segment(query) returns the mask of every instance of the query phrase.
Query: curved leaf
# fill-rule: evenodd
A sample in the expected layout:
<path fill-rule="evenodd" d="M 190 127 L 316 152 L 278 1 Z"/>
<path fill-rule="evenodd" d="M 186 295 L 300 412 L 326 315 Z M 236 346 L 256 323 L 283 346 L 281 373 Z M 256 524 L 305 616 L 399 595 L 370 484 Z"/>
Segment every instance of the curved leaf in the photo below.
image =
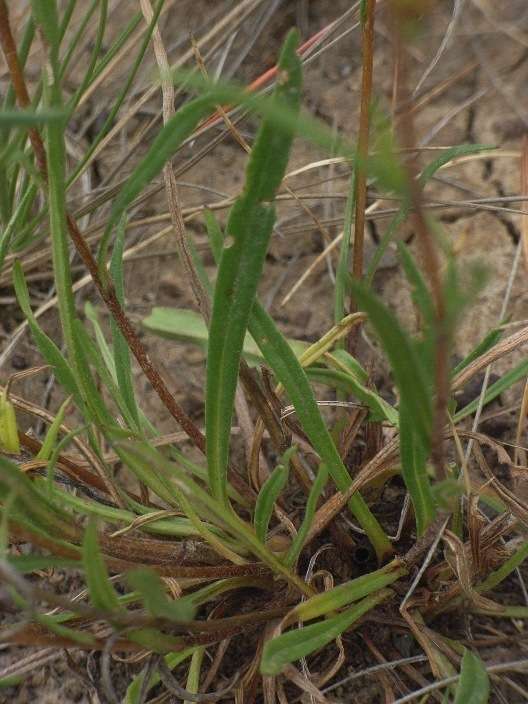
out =
<path fill-rule="evenodd" d="M 265 543 L 269 523 L 275 502 L 281 493 L 288 480 L 289 470 L 287 465 L 279 464 L 272 472 L 263 485 L 258 495 L 255 507 L 254 519 L 255 531 L 258 539 Z"/>

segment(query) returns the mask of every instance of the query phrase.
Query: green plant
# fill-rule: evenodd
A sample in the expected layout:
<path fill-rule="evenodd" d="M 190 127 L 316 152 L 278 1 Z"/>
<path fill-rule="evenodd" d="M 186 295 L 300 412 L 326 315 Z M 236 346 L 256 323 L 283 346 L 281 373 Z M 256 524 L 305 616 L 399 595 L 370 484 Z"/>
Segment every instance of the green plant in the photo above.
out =
<path fill-rule="evenodd" d="M 32 0 L 25 31 L 16 46 L 5 1 L 0 0 L 0 39 L 12 81 L 0 111 L 0 149 L 5 165 L 0 176 L 0 264 L 8 273 L 33 341 L 61 388 L 61 401 L 41 442 L 18 430 L 16 410 L 29 408 L 13 392 L 16 376 L 2 386 L 0 401 L 0 446 L 12 458 L 0 457 L 0 577 L 23 617 L 5 636 L 7 642 L 102 651 L 102 687 L 109 700 L 117 700 L 109 674 L 110 652 L 149 655 L 149 665 L 130 682 L 123 701 L 140 704 L 160 685 L 191 702 L 200 689 L 207 648 L 251 632 L 258 654 L 245 661 L 241 687 L 265 687 L 282 674 L 298 684 L 301 676 L 291 664 L 315 654 L 371 618 L 393 609 L 426 653 L 435 678 L 450 678 L 456 702 L 489 700 L 489 678 L 479 656 L 430 630 L 429 619 L 457 607 L 492 616 L 527 617 L 526 607 L 504 607 L 482 595 L 507 578 L 527 557 L 526 543 L 509 552 L 499 545 L 509 513 L 524 524 L 528 510 L 499 482 L 484 485 L 468 472 L 467 459 L 447 457 L 446 442 L 457 448 L 460 421 L 477 410 L 478 400 L 456 409 L 452 392 L 488 364 L 525 341 L 526 331 L 501 341 L 501 329 L 494 330 L 451 371 L 450 358 L 462 309 L 476 298 L 484 277 L 481 269 L 461 272 L 437 224 L 424 213 L 424 190 L 442 167 L 488 150 L 483 144 L 448 147 L 416 174 L 405 155 L 411 147 L 372 101 L 374 2 L 361 2 L 364 72 L 358 146 L 333 135 L 324 124 L 302 112 L 302 64 L 297 31 L 290 31 L 283 45 L 271 96 L 178 69 L 167 72 L 157 23 L 165 5 L 162 0 L 135 17 L 104 49 L 109 10 L 106 0 L 81 7 L 73 0 L 60 12 L 54 0 Z M 170 193 L 174 157 L 216 117 L 246 147 L 226 107 L 247 111 L 260 126 L 248 154 L 243 190 L 232 200 L 224 228 L 211 209 L 199 209 L 208 237 L 206 257 L 181 226 L 179 248 L 199 311 L 155 307 L 142 323 L 145 330 L 169 340 L 199 345 L 206 357 L 205 430 L 190 417 L 151 360 L 128 315 L 124 266 L 133 211 L 161 174 Z M 336 284 L 333 326 L 313 344 L 287 338 L 258 297 L 294 140 L 303 138 L 352 165 Z M 159 84 L 169 100 L 162 125 L 125 179 L 76 212 L 70 203 L 76 187 L 113 129 L 152 41 L 160 68 Z M 126 80 L 98 131 L 74 166 L 67 161 L 66 128 L 85 98 L 131 41 L 138 46 Z M 417 333 L 408 332 L 373 287 L 377 266 L 402 224 L 414 216 L 423 267 L 401 242 L 398 254 L 420 322 Z M 27 255 L 49 242 L 61 338 L 53 340 L 32 308 Z M 323 570 L 324 588 L 310 574 L 323 535 L 344 551 L 373 552 L 364 573 L 334 584 L 334 576 Z M 364 266 L 363 237 L 368 183 L 399 205 L 368 267 Z M 358 329 L 366 323 L 377 338 L 399 398 L 390 404 L 374 386 L 369 366 L 360 364 Z M 394 475 L 401 475 L 413 509 L 403 535 L 392 539 L 381 492 Z M 139 370 L 190 443 L 184 451 L 150 419 L 134 374 Z M 71 243 L 111 317 L 108 327 L 94 304 L 86 303 L 82 317 L 74 295 Z M 87 598 L 73 599 L 26 575 L 51 568 L 83 574 Z M 73 95 L 64 88 L 79 36 L 97 15 L 97 28 L 89 63 Z M 36 42 L 47 59 L 32 98 L 28 96 L 24 66 Z M 244 460 L 233 439 L 233 415 L 241 419 L 249 401 L 254 421 Z M 435 568 L 426 577 L 431 599 L 414 597 L 414 569 L 428 551 Z M 485 405 L 527 373 L 525 361 L 490 386 L 481 398 Z M 330 404 L 358 411 L 354 417 L 324 413 L 319 389 L 332 393 Z M 111 200 L 111 208 L 87 234 L 77 222 Z M 173 114 L 172 82 L 194 95 Z M 504 449 L 473 433 L 471 440 L 492 446 L 501 462 L 513 464 Z M 183 694 L 170 672 L 189 661 Z M 168 205 L 172 223 L 184 223 L 174 191 Z M 391 435 L 369 455 L 368 440 L 373 431 Z M 346 440 L 360 434 L 367 440 L 355 459 Z M 481 514 L 484 503 L 495 512 L 487 530 Z M 482 471 L 491 473 L 479 448 L 474 454 Z M 75 11 L 80 13 L 77 33 L 68 28 Z M 283 411 L 284 396 L 292 406 L 294 420 Z M 20 458 L 20 445 L 33 456 L 29 463 Z M 444 539 L 445 556 L 433 549 Z"/>

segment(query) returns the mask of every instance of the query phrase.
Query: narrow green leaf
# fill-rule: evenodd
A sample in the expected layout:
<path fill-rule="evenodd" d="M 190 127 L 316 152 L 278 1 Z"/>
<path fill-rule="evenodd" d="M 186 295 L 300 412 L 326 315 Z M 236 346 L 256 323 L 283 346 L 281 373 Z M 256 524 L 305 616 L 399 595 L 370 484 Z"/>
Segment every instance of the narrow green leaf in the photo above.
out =
<path fill-rule="evenodd" d="M 499 568 L 489 574 L 487 578 L 475 587 L 476 591 L 481 592 L 489 591 L 499 584 L 505 579 L 528 558 L 528 541 L 522 544 L 520 548 L 513 553 Z"/>
<path fill-rule="evenodd" d="M 69 117 L 73 114 L 83 94 L 90 83 L 93 75 L 95 67 L 100 55 L 102 48 L 105 32 L 108 15 L 108 0 L 99 0 L 98 4 L 99 8 L 99 21 L 95 38 L 91 43 L 92 45 L 89 59 L 86 65 L 83 77 L 74 94 L 69 101 L 68 107 L 69 109 Z M 61 66 L 61 70 L 59 76 L 63 74 L 63 66 Z M 87 22 L 91 21 L 88 18 Z M 90 16 L 88 12 L 86 15 Z"/>
<path fill-rule="evenodd" d="M 279 674 L 286 665 L 321 649 L 339 636 L 356 621 L 367 612 L 392 595 L 393 591 L 386 589 L 374 594 L 370 595 L 342 613 L 336 616 L 302 628 L 291 630 L 266 643 L 263 652 L 260 669 L 263 675 L 275 676 Z"/>
<path fill-rule="evenodd" d="M 18 428 L 16 414 L 13 404 L 7 397 L 6 387 L 0 396 L 0 449 L 10 454 L 20 454 L 20 443 L 18 433 Z"/>
<path fill-rule="evenodd" d="M 409 335 L 404 332 L 396 318 L 381 301 L 362 284 L 355 282 L 351 282 L 355 297 L 361 309 L 367 312 L 370 321 L 382 343 L 383 348 L 389 359 L 391 366 L 400 394 L 400 398 L 404 400 L 415 425 L 417 433 L 424 447 L 429 447 L 432 419 L 432 395 L 425 377 L 422 365 L 416 354 L 415 347 Z"/>
<path fill-rule="evenodd" d="M 82 399 L 80 391 L 71 368 L 54 342 L 43 332 L 31 310 L 29 294 L 20 262 L 16 261 L 13 267 L 13 277 L 15 290 L 20 307 L 27 321 L 36 345 L 47 363 L 51 365 L 57 378 L 61 385 L 69 394 L 73 395 L 78 405 L 82 407 Z"/>
<path fill-rule="evenodd" d="M 254 516 L 254 521 L 255 531 L 258 539 L 265 543 L 269 523 L 275 502 L 280 495 L 287 482 L 289 473 L 289 469 L 288 465 L 279 464 L 273 471 L 262 486 L 256 501 Z"/>
<path fill-rule="evenodd" d="M 356 381 L 350 374 L 334 370 L 315 368 L 310 368 L 305 371 L 309 379 L 314 382 L 322 383 L 328 386 L 332 386 L 354 396 L 360 401 L 368 407 L 371 413 L 371 420 L 375 420 L 379 421 L 386 420 L 393 425 L 397 426 L 399 422 L 399 415 L 397 411 L 373 390 L 366 387 Z"/>
<path fill-rule="evenodd" d="M 503 375 L 502 377 L 488 387 L 484 397 L 484 406 L 499 396 L 505 391 L 520 380 L 525 378 L 528 373 L 528 360 L 524 360 L 511 370 Z M 478 408 L 480 399 L 478 397 L 454 414 L 453 421 L 456 423 L 475 412 Z"/>
<path fill-rule="evenodd" d="M 92 0 L 75 30 L 72 34 L 68 33 L 68 40 L 67 45 L 62 53 L 61 59 L 59 76 L 62 81 L 66 75 L 67 69 L 74 54 L 87 30 L 90 25 L 93 15 L 99 3 L 99 0 Z M 70 0 L 68 11 L 73 14 L 77 0 Z M 64 19 L 69 23 L 69 17 L 63 18 L 63 27 L 61 27 L 61 43 L 64 38 Z"/>
<path fill-rule="evenodd" d="M 415 424 L 414 419 L 403 398 L 400 403 L 400 452 L 403 478 L 413 504 L 418 536 L 422 535 L 434 519 L 436 514 L 436 505 L 432 488 L 427 472 L 427 453 L 420 438 L 415 431 Z"/>
<path fill-rule="evenodd" d="M 456 690 L 455 695 L 454 704 L 487 704 L 489 700 L 490 690 L 489 676 L 480 657 L 466 648 L 462 661 L 459 681 Z"/>
<path fill-rule="evenodd" d="M 80 319 L 74 319 L 72 327 L 75 332 L 76 360 L 76 366 L 77 376 L 82 386 L 87 405 L 98 424 L 103 427 L 110 427 L 117 425 L 115 417 L 101 395 L 90 370 L 90 362 L 94 365 L 105 386 L 108 388 L 124 416 L 128 420 L 128 410 L 123 402 L 111 376 L 100 358 L 99 352 Z"/>
<path fill-rule="evenodd" d="M 328 470 L 325 464 L 321 462 L 316 478 L 312 485 L 306 504 L 303 520 L 286 556 L 285 563 L 291 567 L 295 564 L 302 550 L 304 543 L 312 524 L 317 507 L 317 503 L 324 489 L 328 479 Z"/>
<path fill-rule="evenodd" d="M 216 105 L 225 103 L 226 95 L 219 89 L 216 93 L 201 96 L 184 105 L 165 125 L 159 132 L 147 153 L 134 170 L 115 199 L 113 204 L 108 223 L 99 246 L 98 260 L 100 269 L 104 271 L 109 240 L 113 229 L 120 219 L 127 208 L 147 184 L 151 183 L 161 171 L 166 162 L 174 153 L 186 138 L 190 136 L 200 121 L 208 116 Z"/>
<path fill-rule="evenodd" d="M 42 556 L 29 554 L 30 555 L 8 555 L 8 561 L 20 574 L 28 574 L 39 570 L 43 570 L 52 568 L 61 569 L 79 569 L 81 561 L 49 555 Z"/>
<path fill-rule="evenodd" d="M 37 126 L 54 122 L 60 122 L 64 120 L 65 112 L 61 110 L 46 109 L 38 112 L 19 110 L 5 111 L 7 110 L 0 111 L 0 127 L 30 127 Z"/>
<path fill-rule="evenodd" d="M 416 345 L 400 326 L 396 318 L 380 300 L 364 286 L 356 282 L 352 282 L 355 297 L 360 307 L 368 313 L 369 319 L 381 341 L 385 352 L 390 360 L 391 366 L 400 394 L 399 422 L 400 428 L 400 449 L 403 477 L 412 499 L 415 510 L 418 531 L 421 535 L 434 518 L 436 508 L 429 479 L 427 475 L 426 464 L 429 450 L 432 418 L 432 394 L 423 362 L 418 356 Z M 422 303 L 426 306 L 426 300 L 422 294 Z"/>
<path fill-rule="evenodd" d="M 12 517 L 20 522 L 30 521 L 34 528 L 40 528 L 53 536 L 60 536 L 60 538 L 73 539 L 77 536 L 77 529 L 69 514 L 49 501 L 37 487 L 42 485 L 31 481 L 16 465 L 0 455 L 0 498 L 5 500 L 10 493 L 14 491 L 15 497 L 12 507 Z"/>
<path fill-rule="evenodd" d="M 463 370 L 472 362 L 480 356 L 488 351 L 500 340 L 503 334 L 504 330 L 500 328 L 495 328 L 488 333 L 471 351 L 463 360 L 456 365 L 452 371 L 452 375 L 454 376 Z"/>
<path fill-rule="evenodd" d="M 181 637 L 177 637 L 166 634 L 155 628 L 144 627 L 144 628 L 128 630 L 127 635 L 129 639 L 137 643 L 147 650 L 160 654 L 165 654 L 172 651 L 181 651 L 185 645 L 185 640 Z"/>
<path fill-rule="evenodd" d="M 158 307 L 154 307 L 149 316 L 142 320 L 142 326 L 148 331 L 165 338 L 196 344 L 205 349 L 207 348 L 209 334 L 205 323 L 200 315 L 194 311 L 185 309 Z M 243 356 L 251 365 L 262 364 L 264 359 L 258 347 L 250 335 L 246 334 L 243 346 Z M 306 342 L 292 339 L 288 339 L 288 343 L 298 358 L 310 346 Z"/>
<path fill-rule="evenodd" d="M 253 308 L 250 324 L 250 332 L 260 348 L 267 362 L 285 389 L 296 411 L 297 416 L 305 432 L 324 463 L 337 486 L 342 491 L 346 491 L 352 480 L 338 452 L 334 442 L 322 418 L 306 374 L 273 321 L 258 303 Z M 388 538 L 359 493 L 355 493 L 350 500 L 349 507 L 367 534 L 375 549 L 380 560 L 393 549 Z"/>
<path fill-rule="evenodd" d="M 337 610 L 372 593 L 390 585 L 406 574 L 407 570 L 396 560 L 373 572 L 358 577 L 317 595 L 297 605 L 290 614 L 289 621 L 293 622 L 297 620 L 304 621 L 309 621 Z"/>
<path fill-rule="evenodd" d="M 95 644 L 95 638 L 89 633 L 67 627 L 58 623 L 56 618 L 45 614 L 35 614 L 35 620 L 56 635 L 62 638 L 66 638 L 84 647 L 93 647 Z"/>
<path fill-rule="evenodd" d="M 21 685 L 24 681 L 24 675 L 10 675 L 6 676 L 0 677 L 0 689 L 5 688 L 11 687 L 15 687 Z"/>
<path fill-rule="evenodd" d="M 373 279 L 379 265 L 389 245 L 393 240 L 397 233 L 400 227 L 407 218 L 409 213 L 409 205 L 407 201 L 404 201 L 399 210 L 389 223 L 381 241 L 375 251 L 371 261 L 368 266 L 367 272 L 364 279 L 369 288 L 372 286 Z"/>
<path fill-rule="evenodd" d="M 421 314 L 426 325 L 431 328 L 435 325 L 435 314 L 433 301 L 424 279 L 415 261 L 408 248 L 403 242 L 398 242 L 398 250 L 405 275 L 412 287 L 412 296 L 415 303 Z"/>
<path fill-rule="evenodd" d="M 209 338 L 207 365 L 206 418 L 207 455 L 210 487 L 216 497 L 227 503 L 227 471 L 232 414 L 239 367 L 245 335 L 275 218 L 274 208 L 263 203 L 273 200 L 286 168 L 293 137 L 292 131 L 281 131 L 265 119 L 258 133 L 247 169 L 245 190 L 231 210 L 215 288 Z M 299 36 L 293 32 L 288 35 L 279 59 L 279 74 L 283 78 L 278 83 L 274 96 L 278 103 L 286 102 L 292 110 L 299 110 L 301 83 L 301 64 L 296 52 Z"/>
<path fill-rule="evenodd" d="M 409 195 L 408 177 L 402 162 L 402 158 L 395 139 L 393 124 L 388 116 L 375 103 L 371 108 L 371 130 L 372 134 L 370 141 L 373 147 L 364 167 L 369 175 L 375 179 L 379 188 L 387 192 L 398 194 L 406 201 Z"/>
<path fill-rule="evenodd" d="M 50 457 L 57 442 L 57 439 L 60 431 L 60 427 L 64 421 L 65 414 L 68 407 L 71 402 L 71 397 L 68 397 L 60 407 L 47 432 L 41 447 L 37 455 L 37 459 L 48 460 Z"/>
<path fill-rule="evenodd" d="M 192 656 L 187 675 L 186 690 L 194 695 L 198 692 L 200 684 L 200 677 L 205 651 L 205 647 L 203 646 L 196 649 Z M 190 700 L 184 700 L 183 704 L 191 704 Z"/>
<path fill-rule="evenodd" d="M 66 160 L 65 137 L 65 124 L 49 123 L 46 128 L 48 188 L 47 196 L 53 267 L 61 329 L 67 351 L 68 358 L 77 381 L 84 394 L 90 395 L 94 387 L 94 383 L 78 342 L 78 334 L 75 328 L 76 316 L 69 253 L 69 240 L 66 216 L 66 194 L 65 171 Z M 56 81 L 58 72 L 54 66 L 52 84 L 45 86 L 46 103 L 53 108 L 62 109 L 62 97 L 60 85 Z M 58 52 L 58 40 L 56 48 Z"/>
<path fill-rule="evenodd" d="M 31 0 L 32 10 L 33 16 L 36 24 L 41 26 L 44 35 L 53 53 L 56 55 L 60 41 L 60 26 L 56 4 L 55 0 Z"/>
<path fill-rule="evenodd" d="M 369 374 L 357 360 L 344 349 L 334 349 L 331 353 L 327 352 L 326 359 L 330 361 L 331 365 L 348 373 L 354 377 L 359 383 L 363 385 L 367 383 L 369 379 Z"/>
<path fill-rule="evenodd" d="M 426 184 L 435 174 L 440 168 L 455 159 L 484 151 L 497 149 L 493 145 L 475 144 L 462 144 L 447 148 L 442 152 L 440 156 L 425 167 L 420 175 L 419 180 L 422 186 Z"/>
<path fill-rule="evenodd" d="M 127 572 L 127 580 L 131 587 L 140 593 L 145 607 L 149 613 L 156 617 L 167 619 L 173 621 L 182 622 L 190 620 L 194 617 L 196 610 L 192 603 L 184 599 L 176 600 L 167 598 L 166 592 L 158 575 L 152 570 L 140 568 Z"/>
<path fill-rule="evenodd" d="M 83 543 L 83 560 L 87 584 L 90 595 L 91 602 L 96 608 L 111 612 L 116 611 L 121 608 L 119 602 L 118 597 L 110 581 L 105 563 L 98 542 L 96 524 L 94 520 L 90 520 L 86 528 Z"/>
<path fill-rule="evenodd" d="M 221 257 L 224 240 L 224 235 L 216 217 L 212 211 L 207 209 L 204 212 L 204 218 L 207 230 L 209 240 L 215 261 L 219 262 Z"/>

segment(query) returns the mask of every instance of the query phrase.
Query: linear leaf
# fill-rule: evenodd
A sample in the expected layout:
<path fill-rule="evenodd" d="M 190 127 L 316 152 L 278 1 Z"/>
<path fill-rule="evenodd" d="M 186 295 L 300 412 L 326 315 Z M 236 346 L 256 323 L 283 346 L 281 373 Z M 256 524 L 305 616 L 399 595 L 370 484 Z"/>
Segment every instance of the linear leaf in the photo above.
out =
<path fill-rule="evenodd" d="M 7 559 L 10 565 L 12 565 L 16 570 L 22 574 L 28 574 L 37 571 L 51 568 L 62 569 L 73 568 L 78 569 L 80 564 L 77 560 L 46 555 L 45 556 L 28 554 L 29 555 L 9 555 Z"/>
<path fill-rule="evenodd" d="M 273 321 L 260 305 L 255 304 L 250 322 L 250 331 L 275 375 L 284 387 L 295 409 L 299 420 L 305 432 L 324 463 L 337 486 L 342 491 L 346 491 L 352 480 L 338 452 L 334 442 L 322 418 L 306 374 Z M 390 543 L 383 530 L 360 495 L 356 492 L 349 501 L 349 508 L 359 521 L 375 548 L 377 555 L 381 559 L 392 550 Z"/>
<path fill-rule="evenodd" d="M 201 315 L 192 310 L 163 307 L 154 307 L 149 316 L 142 320 L 142 326 L 147 330 L 162 337 L 196 344 L 205 349 L 207 348 L 209 333 Z M 243 346 L 243 356 L 251 364 L 262 364 L 264 360 L 259 348 L 249 334 L 246 334 Z M 288 339 L 288 343 L 294 351 L 298 358 L 310 345 L 306 342 L 292 339 Z"/>
<path fill-rule="evenodd" d="M 490 689 L 489 677 L 482 661 L 479 656 L 468 649 L 465 649 L 461 666 L 460 677 L 455 694 L 454 704 L 487 704 L 489 699 Z"/>
<path fill-rule="evenodd" d="M 328 477 L 328 470 L 325 464 L 321 462 L 318 473 L 311 487 L 306 504 L 303 520 L 287 554 L 285 561 L 288 566 L 293 566 L 296 562 L 304 545 L 305 540 L 311 527 L 317 507 L 317 503 L 321 494 L 325 487 Z"/>
<path fill-rule="evenodd" d="M 29 294 L 20 262 L 16 261 L 13 267 L 13 277 L 15 290 L 20 307 L 27 321 L 36 344 L 40 352 L 48 364 L 53 367 L 54 372 L 62 387 L 75 398 L 78 405 L 82 406 L 82 399 L 80 391 L 70 366 L 56 345 L 42 330 L 31 309 Z"/>
<path fill-rule="evenodd" d="M 376 571 L 358 577 L 317 595 L 297 605 L 289 614 L 288 621 L 293 622 L 297 620 L 308 621 L 344 607 L 376 591 L 388 586 L 407 573 L 406 569 L 396 560 Z"/>
<path fill-rule="evenodd" d="M 287 482 L 289 473 L 289 469 L 287 465 L 281 463 L 275 468 L 261 488 L 255 505 L 254 520 L 255 531 L 258 539 L 265 543 L 269 523 L 275 502 L 280 495 Z"/>
<path fill-rule="evenodd" d="M 403 477 L 410 494 L 415 510 L 418 532 L 422 533 L 433 519 L 435 514 L 435 506 L 431 487 L 426 468 L 426 462 L 429 450 L 432 418 L 432 395 L 423 362 L 418 355 L 415 343 L 401 328 L 396 318 L 380 300 L 363 285 L 355 282 L 351 282 L 358 305 L 369 314 L 369 319 L 382 343 L 385 352 L 390 360 L 391 366 L 400 394 L 399 424 L 400 428 L 400 449 Z"/>
<path fill-rule="evenodd" d="M 56 444 L 58 436 L 60 431 L 60 427 L 64 421 L 65 414 L 68 407 L 71 402 L 71 396 L 62 403 L 51 424 L 49 427 L 41 447 L 37 455 L 37 459 L 47 460 L 49 459 Z"/>
<path fill-rule="evenodd" d="M 454 159 L 488 150 L 492 150 L 496 148 L 492 145 L 476 144 L 462 144 L 447 148 L 440 156 L 425 167 L 418 178 L 422 186 L 435 175 L 440 168 Z"/>
<path fill-rule="evenodd" d="M 470 363 L 493 347 L 500 339 L 502 336 L 504 331 L 500 328 L 495 328 L 488 333 L 471 351 L 468 355 L 462 359 L 462 361 L 457 364 L 452 371 L 452 375 L 454 376 L 467 367 Z"/>
<path fill-rule="evenodd" d="M 398 250 L 405 275 L 412 287 L 412 296 L 413 300 L 420 312 L 426 325 L 430 328 L 434 327 L 435 319 L 435 314 L 433 301 L 424 279 L 415 261 L 408 248 L 403 242 L 398 242 Z"/>
<path fill-rule="evenodd" d="M 488 387 L 484 397 L 484 404 L 485 406 L 521 379 L 525 378 L 528 372 L 528 360 L 524 360 Z M 470 415 L 476 411 L 479 405 L 479 398 L 477 398 L 455 413 L 453 419 L 455 423 Z"/>
<path fill-rule="evenodd" d="M 48 531 L 50 535 L 55 535 L 61 538 L 74 538 L 77 532 L 70 516 L 62 509 L 52 504 L 37 488 L 41 485 L 31 481 L 17 466 L 0 455 L 0 497 L 3 501 L 13 491 L 16 497 L 11 509 L 13 518 L 22 522 L 27 520 L 35 527 Z"/>
<path fill-rule="evenodd" d="M 130 362 L 130 351 L 127 343 L 121 331 L 112 317 L 110 324 L 112 333 L 114 360 L 118 387 L 124 402 L 128 408 L 129 412 L 136 424 L 136 429 L 140 428 L 139 415 L 132 379 L 132 368 Z M 118 229 L 110 264 L 110 273 L 113 281 L 117 299 L 122 307 L 125 303 L 125 281 L 123 271 L 123 254 L 125 242 L 125 219 L 123 218 Z"/>
<path fill-rule="evenodd" d="M 368 407 L 371 413 L 371 420 L 386 420 L 393 425 L 397 426 L 399 422 L 399 415 L 397 411 L 377 393 L 356 381 L 352 375 L 336 370 L 332 370 L 316 368 L 310 368 L 305 371 L 309 379 L 314 382 L 323 383 L 329 386 L 333 386 L 355 396 L 360 401 Z"/>
<path fill-rule="evenodd" d="M 272 200 L 284 174 L 293 138 L 293 132 L 277 130 L 269 121 L 264 121 L 257 136 L 248 165 L 244 192 L 234 205 L 230 213 L 214 294 L 207 359 L 206 428 L 209 481 L 213 495 L 227 503 L 226 479 L 232 414 L 240 361 L 247 327 L 275 218 L 274 208 L 266 203 Z M 286 102 L 292 110 L 298 110 L 300 102 L 301 78 L 301 65 L 296 53 L 298 34 L 293 32 L 288 35 L 279 59 L 279 70 L 284 79 L 278 83 L 274 96 L 277 101 Z"/>
<path fill-rule="evenodd" d="M 359 306 L 368 314 L 370 321 L 382 343 L 383 348 L 389 359 L 402 401 L 404 400 L 413 419 L 417 432 L 424 447 L 429 447 L 432 419 L 432 398 L 423 369 L 410 336 L 400 327 L 396 318 L 380 300 L 363 285 L 357 282 L 351 282 L 354 294 Z"/>
<path fill-rule="evenodd" d="M 339 636 L 363 615 L 387 598 L 392 595 L 392 590 L 385 589 L 375 594 L 370 595 L 346 611 L 336 616 L 302 628 L 291 630 L 266 643 L 263 652 L 260 670 L 263 675 L 275 676 L 279 674 L 287 664 L 309 655 L 325 646 Z"/>
<path fill-rule="evenodd" d="M 433 520 L 436 513 L 436 507 L 432 487 L 427 472 L 427 454 L 419 437 L 415 431 L 415 425 L 413 417 L 403 399 L 400 404 L 400 452 L 403 478 L 413 504 L 418 535 L 422 535 Z"/>
<path fill-rule="evenodd" d="M 23 111 L 0 111 L 0 127 L 31 127 L 52 122 L 59 122 L 63 120 L 65 115 L 64 111 L 48 109 L 39 112 Z"/>
<path fill-rule="evenodd" d="M 127 573 L 127 580 L 133 589 L 140 593 L 145 607 L 149 613 L 156 617 L 163 618 L 174 621 L 184 621 L 192 619 L 197 609 L 189 601 L 184 599 L 176 600 L 167 598 L 166 592 L 158 575 L 152 570 L 139 568 L 132 570 Z"/>
<path fill-rule="evenodd" d="M 55 0 L 31 0 L 32 12 L 36 24 L 41 26 L 45 37 L 51 48 L 54 52 L 58 51 L 58 47 L 60 42 L 60 26 L 56 4 Z"/>
<path fill-rule="evenodd" d="M 208 116 L 215 105 L 222 103 L 224 97 L 220 91 L 218 95 L 209 94 L 198 97 L 181 108 L 166 124 L 159 132 L 146 155 L 132 173 L 114 201 L 109 220 L 100 244 L 98 259 L 100 268 L 104 265 L 108 243 L 113 227 L 118 223 L 126 209 L 147 184 L 151 182 L 161 171 L 166 162 L 170 158 L 185 139 L 191 135 L 195 128 L 202 119 Z"/>
<path fill-rule="evenodd" d="M 87 584 L 90 595 L 91 602 L 96 608 L 108 611 L 115 611 L 121 608 L 120 606 L 117 594 L 109 579 L 107 569 L 99 547 L 97 536 L 96 521 L 90 520 L 86 528 L 83 543 L 83 560 Z"/>

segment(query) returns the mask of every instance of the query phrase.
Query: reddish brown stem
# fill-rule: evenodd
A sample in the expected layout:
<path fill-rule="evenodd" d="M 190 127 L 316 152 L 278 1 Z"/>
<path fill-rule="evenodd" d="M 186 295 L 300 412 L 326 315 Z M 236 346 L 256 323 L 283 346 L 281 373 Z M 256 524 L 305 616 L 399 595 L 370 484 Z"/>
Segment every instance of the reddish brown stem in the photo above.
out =
<path fill-rule="evenodd" d="M 367 167 L 370 127 L 370 112 L 372 97 L 373 74 L 374 38 L 374 27 L 376 0 L 366 0 L 365 16 L 362 28 L 362 74 L 360 116 L 354 189 L 355 209 L 354 237 L 352 259 L 352 276 L 359 281 L 363 275 L 365 216 L 365 212 L 367 205 Z M 351 354 L 355 353 L 360 328 L 356 326 L 350 332 L 347 338 L 347 347 Z M 350 313 L 357 312 L 357 306 L 353 296 L 350 301 Z"/>
<path fill-rule="evenodd" d="M 358 153 L 358 164 L 356 169 L 355 192 L 355 225 L 352 270 L 354 278 L 361 279 L 363 272 L 364 246 L 365 212 L 367 201 L 367 173 L 366 164 L 368 156 L 370 125 L 370 112 L 372 97 L 374 44 L 374 25 L 376 0 L 366 0 L 366 15 L 362 32 L 362 53 L 363 59 L 360 116 L 357 155 Z"/>

